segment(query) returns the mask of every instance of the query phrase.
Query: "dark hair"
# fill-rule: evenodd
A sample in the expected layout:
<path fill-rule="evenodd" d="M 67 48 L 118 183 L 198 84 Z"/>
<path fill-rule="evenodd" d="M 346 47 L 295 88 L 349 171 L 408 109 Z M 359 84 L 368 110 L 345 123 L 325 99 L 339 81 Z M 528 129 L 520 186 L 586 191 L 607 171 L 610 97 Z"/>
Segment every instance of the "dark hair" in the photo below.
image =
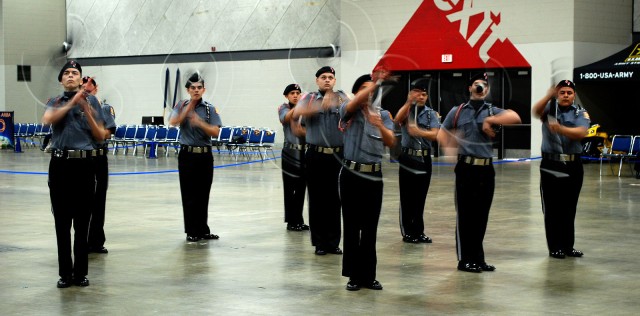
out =
<path fill-rule="evenodd" d="M 86 84 L 88 82 L 93 82 L 91 83 L 95 86 L 97 86 L 97 83 L 94 78 L 87 76 L 86 76 L 82 78 L 83 84 Z"/>
<path fill-rule="evenodd" d="M 205 83 L 204 79 L 196 72 L 197 73 L 194 73 L 190 76 L 185 85 L 185 86 L 188 90 L 193 83 L 198 83 L 198 82 L 202 83 L 202 84 L 204 88 Z"/>

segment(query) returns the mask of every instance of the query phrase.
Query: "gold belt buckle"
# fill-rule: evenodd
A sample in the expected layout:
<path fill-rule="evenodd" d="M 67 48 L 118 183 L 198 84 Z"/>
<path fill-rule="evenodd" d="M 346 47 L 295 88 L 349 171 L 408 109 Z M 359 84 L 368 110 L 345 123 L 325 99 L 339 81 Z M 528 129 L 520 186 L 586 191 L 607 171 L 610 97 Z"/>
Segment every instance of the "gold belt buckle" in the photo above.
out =
<path fill-rule="evenodd" d="M 192 147 L 192 153 L 201 153 L 203 152 L 203 148 L 201 147 Z"/>
<path fill-rule="evenodd" d="M 559 161 L 564 162 L 569 162 L 574 161 L 574 156 L 570 154 L 559 154 Z"/>
<path fill-rule="evenodd" d="M 333 148 L 327 147 L 322 147 L 322 153 L 327 154 L 333 154 L 334 152 Z"/>

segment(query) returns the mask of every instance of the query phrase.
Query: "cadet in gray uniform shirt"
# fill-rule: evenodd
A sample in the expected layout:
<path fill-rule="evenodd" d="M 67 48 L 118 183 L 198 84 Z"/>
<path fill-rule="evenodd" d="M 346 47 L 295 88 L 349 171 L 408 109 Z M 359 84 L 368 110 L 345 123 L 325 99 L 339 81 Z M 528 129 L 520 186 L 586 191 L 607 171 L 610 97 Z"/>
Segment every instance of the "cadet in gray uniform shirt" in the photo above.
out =
<path fill-rule="evenodd" d="M 88 255 L 87 236 L 93 205 L 95 190 L 95 175 L 93 159 L 97 152 L 94 148 L 95 142 L 103 142 L 108 131 L 104 128 L 105 118 L 97 100 L 82 89 L 81 66 L 75 61 L 71 60 L 64 65 L 59 74 L 58 78 L 65 90 L 63 94 L 50 99 L 42 119 L 44 124 L 52 124 L 51 159 L 49 167 L 48 180 L 53 215 L 55 222 L 58 251 L 59 274 L 60 278 L 57 283 L 57 288 L 66 288 L 74 284 L 80 286 L 89 286 L 89 281 L 86 277 L 88 273 Z M 74 230 L 73 255 L 72 259 L 70 231 L 72 224 Z"/>
<path fill-rule="evenodd" d="M 108 190 L 108 161 L 107 157 L 108 149 L 108 144 L 106 140 L 110 138 L 115 132 L 116 126 L 114 119 L 113 107 L 107 105 L 101 105 L 105 122 L 105 127 L 108 131 L 104 141 L 95 141 L 94 146 L 97 155 L 93 157 L 96 176 L 96 185 L 94 201 L 94 206 L 91 217 L 89 229 L 88 242 L 89 252 L 98 253 L 108 253 L 108 250 L 104 246 L 106 239 L 104 228 L 107 188 Z M 83 78 L 83 88 L 97 99 L 98 86 L 94 78 L 87 76 Z"/>
<path fill-rule="evenodd" d="M 394 126 L 390 113 L 376 107 L 369 102 L 370 97 L 379 86 L 373 83 L 370 75 L 363 75 L 355 83 L 352 91 L 357 93 L 353 100 L 343 103 L 340 109 L 342 120 L 341 126 L 344 130 L 344 159 L 340 174 L 339 187 L 343 213 L 344 227 L 344 250 L 342 275 L 350 278 L 345 288 L 350 291 L 358 290 L 363 287 L 375 290 L 382 290 L 382 285 L 376 279 L 376 267 L 377 263 L 376 246 L 377 230 L 382 204 L 383 186 L 381 166 L 382 158 L 385 152 L 384 146 L 392 147 L 395 142 Z M 389 75 L 385 72 L 381 72 L 380 81 Z"/>
<path fill-rule="evenodd" d="M 413 83 L 406 102 L 400 109 L 396 115 L 395 122 L 401 126 L 402 136 L 402 151 L 398 159 L 400 164 L 399 173 L 400 205 L 400 229 L 404 242 L 415 243 L 431 243 L 432 239 L 424 234 L 424 213 L 425 203 L 430 183 L 432 171 L 432 142 L 436 137 L 440 127 L 440 115 L 427 104 L 429 82 L 425 79 L 421 79 Z"/>
<path fill-rule="evenodd" d="M 285 140 L 282 151 L 282 169 L 284 200 L 284 219 L 287 224 L 286 229 L 292 231 L 298 231 L 309 230 L 309 226 L 304 224 L 303 213 L 306 184 L 304 161 L 303 157 L 305 148 L 304 137 L 304 128 L 300 127 L 297 121 L 292 120 L 294 109 L 298 102 L 301 92 L 300 86 L 296 84 L 290 84 L 285 89 L 283 93 L 288 102 L 282 104 L 278 109 L 279 119 L 282 125 L 285 136 Z M 296 132 L 301 135 L 296 135 Z"/>
<path fill-rule="evenodd" d="M 208 225 L 208 206 L 213 177 L 213 167 L 214 161 L 211 150 L 211 137 L 217 137 L 222 124 L 216 108 L 202 99 L 205 92 L 204 79 L 195 72 L 188 80 L 185 86 L 190 96 L 190 100 L 182 100 L 176 104 L 170 117 L 170 124 L 174 126 L 179 125 L 181 134 L 180 139 L 181 148 L 178 157 L 179 176 L 186 238 L 187 242 L 196 242 L 203 239 L 209 240 L 214 239 L 219 239 L 218 235 L 212 234 Z"/>
<path fill-rule="evenodd" d="M 305 166 L 309 200 L 309 222 L 311 233 L 311 241 L 317 255 L 326 255 L 327 253 L 342 254 L 342 250 L 339 247 L 341 236 L 340 202 L 338 190 L 338 176 L 343 155 L 343 137 L 338 125 L 340 120 L 339 109 L 340 104 L 350 99 L 341 91 L 333 91 L 336 81 L 334 68 L 326 66 L 319 69 L 316 73 L 317 92 L 306 94 L 298 103 L 292 116 L 295 121 L 302 115 L 302 123 L 306 129 L 306 137 L 307 149 L 305 153 Z"/>
<path fill-rule="evenodd" d="M 437 138 L 447 157 L 455 154 L 456 148 L 458 161 L 455 168 L 455 202 L 457 214 L 456 231 L 456 243 L 458 259 L 458 270 L 479 273 L 483 271 L 494 271 L 495 267 L 486 263 L 483 248 L 483 241 L 487 226 L 489 213 L 495 189 L 495 173 L 492 163 L 493 150 L 492 141 L 496 134 L 494 126 L 506 124 L 515 124 L 520 123 L 520 117 L 514 111 L 497 108 L 484 100 L 490 92 L 488 76 L 484 72 L 470 77 L 468 88 L 470 99 L 467 103 L 454 107 L 447 115 L 438 134 Z"/>
<path fill-rule="evenodd" d="M 584 253 L 573 248 L 575 239 L 575 229 L 574 225 L 578 200 L 582 185 L 584 172 L 580 156 L 582 152 L 582 145 L 581 140 L 586 136 L 590 121 L 587 112 L 575 103 L 575 84 L 569 80 L 562 80 L 554 87 L 550 88 L 545 96 L 533 105 L 532 113 L 542 120 L 542 159 L 540 167 L 540 188 L 544 218 L 546 236 L 549 255 L 554 258 L 563 259 L 567 256 L 572 257 L 582 257 Z"/>

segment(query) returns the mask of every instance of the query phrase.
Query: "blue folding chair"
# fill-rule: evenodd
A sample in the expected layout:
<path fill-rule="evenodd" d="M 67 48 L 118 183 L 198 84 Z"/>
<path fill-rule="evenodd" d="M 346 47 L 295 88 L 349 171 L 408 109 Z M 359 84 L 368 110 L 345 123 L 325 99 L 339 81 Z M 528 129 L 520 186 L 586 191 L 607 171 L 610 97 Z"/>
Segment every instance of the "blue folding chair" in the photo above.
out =
<path fill-rule="evenodd" d="M 602 162 L 604 158 L 608 159 L 612 175 L 614 174 L 613 165 L 612 167 L 611 161 L 614 159 L 619 159 L 620 163 L 618 172 L 618 176 L 622 175 L 621 174 L 621 170 L 624 158 L 630 154 L 632 147 L 633 137 L 630 135 L 614 135 L 611 144 L 611 148 L 607 148 L 607 150 L 603 150 L 600 157 L 600 175 L 602 175 Z"/>

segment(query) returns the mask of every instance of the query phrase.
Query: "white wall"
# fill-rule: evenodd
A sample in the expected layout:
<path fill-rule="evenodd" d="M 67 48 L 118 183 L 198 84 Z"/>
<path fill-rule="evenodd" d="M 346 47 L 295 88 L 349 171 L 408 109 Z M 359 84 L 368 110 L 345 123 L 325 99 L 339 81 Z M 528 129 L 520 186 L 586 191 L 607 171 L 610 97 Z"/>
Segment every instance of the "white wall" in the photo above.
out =
<path fill-rule="evenodd" d="M 15 112 L 15 122 L 38 122 L 44 111 L 42 104 L 49 97 L 61 90 L 57 78 L 58 71 L 65 61 L 61 46 L 64 40 L 65 26 L 65 0 L 34 1 L 2 0 L 2 20 L 3 28 L 2 32 L 3 50 L 4 55 L 0 96 L 0 103 L 6 110 Z M 32 82 L 17 82 L 17 65 L 27 65 L 31 65 L 32 77 Z"/>
<path fill-rule="evenodd" d="M 99 99 L 105 99 L 116 109 L 116 124 L 139 124 L 142 116 L 163 116 L 165 69 L 170 68 L 170 101 L 172 101 L 176 70 L 179 66 L 182 77 L 178 92 L 185 98 L 189 97 L 183 84 L 191 73 L 198 70 L 205 79 L 206 92 L 204 98 L 212 103 L 219 111 L 223 124 L 231 126 L 246 125 L 257 127 L 268 127 L 281 130 L 277 112 L 278 106 L 286 101 L 282 93 L 285 87 L 291 83 L 298 83 L 306 91 L 316 90 L 315 75 L 316 70 L 325 65 L 331 65 L 339 69 L 336 60 L 328 59 L 293 59 L 287 60 L 217 62 L 203 63 L 123 66 L 99 66 L 83 67 L 83 75 L 94 76 L 99 86 Z M 280 131 L 276 141 L 284 141 Z M 340 88 L 342 84 L 339 80 L 336 87 Z"/>

